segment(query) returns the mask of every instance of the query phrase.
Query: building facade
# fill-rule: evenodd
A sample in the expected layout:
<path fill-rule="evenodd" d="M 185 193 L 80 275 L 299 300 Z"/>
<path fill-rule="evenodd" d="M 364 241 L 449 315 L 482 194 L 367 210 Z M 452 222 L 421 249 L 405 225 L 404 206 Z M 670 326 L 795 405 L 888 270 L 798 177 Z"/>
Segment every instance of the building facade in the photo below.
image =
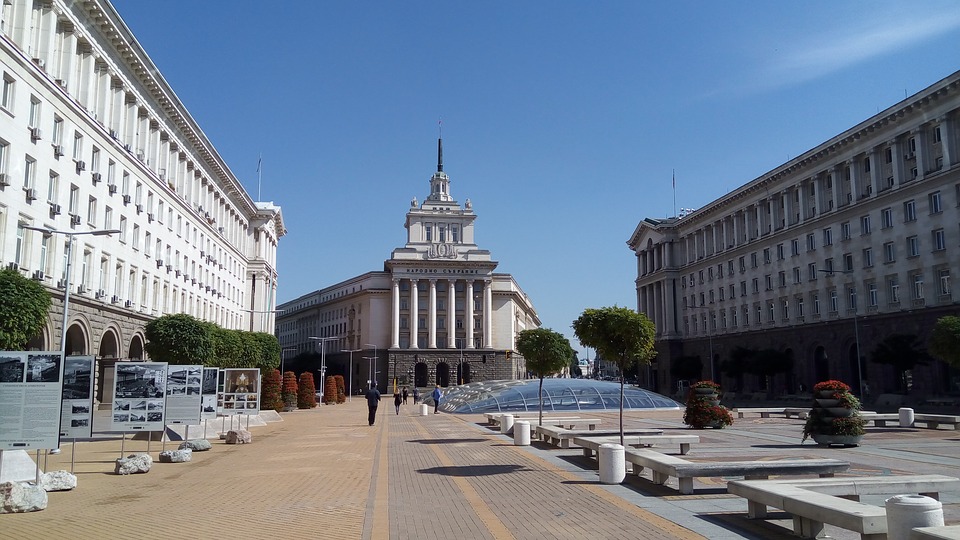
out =
<path fill-rule="evenodd" d="M 874 349 L 886 337 L 893 334 L 915 335 L 924 347 L 937 317 L 960 311 L 950 277 L 960 268 L 960 71 L 697 210 L 679 218 L 642 220 L 627 243 L 637 258 L 637 306 L 656 323 L 658 359 L 644 376 L 649 385 L 671 392 L 678 382 L 670 376 L 670 364 L 687 355 L 705 359 L 702 377 L 722 380 L 726 388 L 740 386 L 742 390 L 767 390 L 761 380 L 734 381 L 721 374 L 720 365 L 735 347 L 781 350 L 794 359 L 794 371 L 775 378 L 773 392 L 789 392 L 829 378 L 842 379 L 869 396 L 909 388 L 920 395 L 959 391 L 956 375 L 940 360 L 914 368 L 904 382 L 890 366 L 870 361 Z"/>
<path fill-rule="evenodd" d="M 383 387 L 389 379 L 422 387 L 484 380 L 525 378 L 525 361 L 514 350 L 516 335 L 523 330 L 537 328 L 541 325 L 533 305 L 511 275 L 495 272 L 498 263 L 475 243 L 475 215 L 469 198 L 462 207 L 451 195 L 449 176 L 443 171 L 442 141 L 438 141 L 438 166 L 430 181 L 429 194 L 421 204 L 414 197 L 406 214 L 406 244 L 392 252 L 382 271 L 370 272 L 279 305 L 277 333 L 284 351 L 297 354 L 314 350 L 319 342 L 324 362 L 333 373 L 344 374 L 354 391 L 372 379 Z"/>
<path fill-rule="evenodd" d="M 15 269 L 47 286 L 54 300 L 47 326 L 29 345 L 30 349 L 60 350 L 62 328 L 66 326 L 66 354 L 91 354 L 100 358 L 100 372 L 119 359 L 144 359 L 144 325 L 157 316 L 183 312 L 226 328 L 272 332 L 277 276 L 275 250 L 285 231 L 279 206 L 252 200 L 108 1 L 8 0 L 0 7 L 0 113 L 0 258 L 4 267 Z M 65 287 L 70 287 L 68 318 L 63 325 Z M 117 231 L 107 237 L 92 232 Z"/>

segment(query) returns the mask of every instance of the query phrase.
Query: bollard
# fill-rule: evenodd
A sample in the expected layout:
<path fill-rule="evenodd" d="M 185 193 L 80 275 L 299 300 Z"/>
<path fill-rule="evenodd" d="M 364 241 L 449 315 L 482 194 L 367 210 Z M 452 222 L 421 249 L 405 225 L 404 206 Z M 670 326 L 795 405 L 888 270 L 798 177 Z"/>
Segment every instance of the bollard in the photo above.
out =
<path fill-rule="evenodd" d="M 514 418 L 512 414 L 502 414 L 500 421 L 500 430 L 501 434 L 512 434 L 514 425 Z"/>
<path fill-rule="evenodd" d="M 625 460 L 624 447 L 618 444 L 610 443 L 605 443 L 600 445 L 598 454 L 600 482 L 604 484 L 619 484 L 625 479 Z"/>
<path fill-rule="evenodd" d="M 899 427 L 912 427 L 915 420 L 914 409 L 910 408 L 899 408 Z"/>
<path fill-rule="evenodd" d="M 885 500 L 887 524 L 887 537 L 891 540 L 908 539 L 913 528 L 918 527 L 925 527 L 944 526 L 942 503 L 930 497 L 919 495 L 898 495 Z"/>
<path fill-rule="evenodd" d="M 514 444 L 517 446 L 528 446 L 531 444 L 530 431 L 530 421 L 517 421 L 514 425 Z"/>
<path fill-rule="evenodd" d="M 420 415 L 422 416 L 426 416 L 429 414 L 428 409 L 428 405 L 423 403 L 419 404 L 420 410 Z"/>

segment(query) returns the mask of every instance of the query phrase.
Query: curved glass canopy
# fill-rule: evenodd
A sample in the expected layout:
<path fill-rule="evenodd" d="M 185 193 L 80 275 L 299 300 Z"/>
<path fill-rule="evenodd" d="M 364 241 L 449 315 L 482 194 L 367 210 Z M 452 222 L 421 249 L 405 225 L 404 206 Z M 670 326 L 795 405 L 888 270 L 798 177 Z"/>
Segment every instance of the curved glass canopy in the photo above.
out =
<path fill-rule="evenodd" d="M 522 380 L 496 380 L 479 382 L 446 388 L 439 409 L 449 413 L 476 413 L 522 411 L 539 411 L 538 379 Z M 543 411 L 561 411 L 620 410 L 620 383 L 588 379 L 548 378 L 543 381 Z M 681 404 L 665 396 L 634 386 L 624 386 L 624 409 L 667 410 L 678 410 Z"/>

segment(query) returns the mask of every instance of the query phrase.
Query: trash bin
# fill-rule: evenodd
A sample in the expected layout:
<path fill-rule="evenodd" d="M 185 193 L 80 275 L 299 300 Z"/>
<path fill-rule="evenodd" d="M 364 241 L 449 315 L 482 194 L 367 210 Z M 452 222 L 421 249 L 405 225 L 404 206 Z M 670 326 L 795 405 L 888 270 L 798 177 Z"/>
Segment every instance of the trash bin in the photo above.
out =
<path fill-rule="evenodd" d="M 514 425 L 514 444 L 518 446 L 528 446 L 531 444 L 530 433 L 530 421 L 517 421 Z"/>
<path fill-rule="evenodd" d="M 501 434 L 512 434 L 514 425 L 514 416 L 511 414 L 502 414 L 500 422 L 500 428 Z"/>
<path fill-rule="evenodd" d="M 600 481 L 604 484 L 619 484 L 625 479 L 625 460 L 624 447 L 618 444 L 610 443 L 605 443 L 600 445 L 598 454 Z"/>
<path fill-rule="evenodd" d="M 426 416 L 429 414 L 428 409 L 428 405 L 424 403 L 420 403 L 422 404 L 419 404 L 420 410 L 420 415 L 422 416 Z"/>
<path fill-rule="evenodd" d="M 919 495 L 898 495 L 885 500 L 885 505 L 888 531 L 886 536 L 891 540 L 906 539 L 910 537 L 911 530 L 916 527 L 925 527 L 944 526 L 942 503 L 930 497 Z"/>
<path fill-rule="evenodd" d="M 914 423 L 915 419 L 914 409 L 910 408 L 899 408 L 899 427 L 912 427 Z"/>

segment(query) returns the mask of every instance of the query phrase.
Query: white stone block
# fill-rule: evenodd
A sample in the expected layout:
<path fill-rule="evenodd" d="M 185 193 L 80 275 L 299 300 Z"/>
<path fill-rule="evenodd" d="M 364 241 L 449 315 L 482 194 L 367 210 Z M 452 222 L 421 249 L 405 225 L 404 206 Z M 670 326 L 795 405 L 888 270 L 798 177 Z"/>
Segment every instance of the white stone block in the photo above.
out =
<path fill-rule="evenodd" d="M 148 454 L 143 453 L 139 454 L 133 454 L 125 458 L 120 458 L 116 460 L 115 474 L 122 475 L 148 473 L 152 465 L 152 457 Z"/>
<path fill-rule="evenodd" d="M 48 501 L 47 493 L 43 488 L 34 484 L 15 482 L 5 482 L 0 485 L 0 514 L 7 513 L 18 513 L 38 511 L 46 509 Z"/>
<path fill-rule="evenodd" d="M 161 463 L 182 463 L 191 461 L 192 457 L 192 450 L 188 448 L 168 451 L 164 451 L 159 454 L 159 459 Z"/>
<path fill-rule="evenodd" d="M 42 474 L 40 484 L 46 492 L 55 491 L 65 491 L 74 489 L 77 485 L 77 477 L 66 470 L 59 470 Z"/>

